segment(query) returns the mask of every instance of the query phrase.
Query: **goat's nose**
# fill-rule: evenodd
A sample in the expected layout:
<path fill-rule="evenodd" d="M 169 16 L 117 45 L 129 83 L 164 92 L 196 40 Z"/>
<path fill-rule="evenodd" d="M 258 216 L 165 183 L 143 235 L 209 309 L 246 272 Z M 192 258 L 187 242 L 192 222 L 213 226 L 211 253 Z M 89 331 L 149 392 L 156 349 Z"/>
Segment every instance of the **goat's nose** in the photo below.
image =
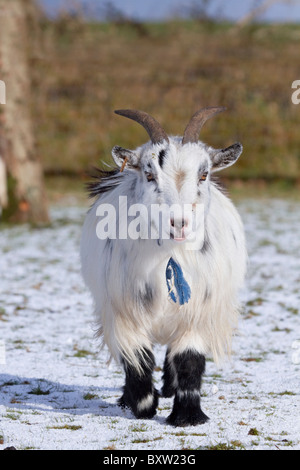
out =
<path fill-rule="evenodd" d="M 175 228 L 180 230 L 188 225 L 188 220 L 183 218 L 176 219 L 172 218 L 171 217 L 170 222 L 171 226 Z"/>

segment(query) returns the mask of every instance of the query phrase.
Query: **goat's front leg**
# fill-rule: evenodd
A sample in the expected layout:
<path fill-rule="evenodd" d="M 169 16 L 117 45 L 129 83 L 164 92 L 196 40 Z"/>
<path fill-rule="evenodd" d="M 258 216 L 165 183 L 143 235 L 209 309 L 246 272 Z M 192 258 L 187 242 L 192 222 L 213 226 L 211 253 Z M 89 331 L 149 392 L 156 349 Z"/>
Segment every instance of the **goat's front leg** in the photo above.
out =
<path fill-rule="evenodd" d="M 200 389 L 202 376 L 205 370 L 205 357 L 195 350 L 188 349 L 180 353 L 175 354 L 172 359 L 173 366 L 176 376 L 175 381 L 176 385 L 174 402 L 172 411 L 167 419 L 167 423 L 176 426 L 182 426 L 204 424 L 209 418 L 202 412 L 200 404 Z"/>
<path fill-rule="evenodd" d="M 156 414 L 156 410 L 158 403 L 158 392 L 154 387 L 152 381 L 152 375 L 155 363 L 153 353 L 148 350 L 143 350 L 145 351 L 135 353 L 141 370 L 138 369 L 131 364 L 123 357 L 122 361 L 126 375 L 125 385 L 123 390 L 123 394 L 119 401 L 119 406 L 130 408 L 136 418 L 151 418 Z"/>

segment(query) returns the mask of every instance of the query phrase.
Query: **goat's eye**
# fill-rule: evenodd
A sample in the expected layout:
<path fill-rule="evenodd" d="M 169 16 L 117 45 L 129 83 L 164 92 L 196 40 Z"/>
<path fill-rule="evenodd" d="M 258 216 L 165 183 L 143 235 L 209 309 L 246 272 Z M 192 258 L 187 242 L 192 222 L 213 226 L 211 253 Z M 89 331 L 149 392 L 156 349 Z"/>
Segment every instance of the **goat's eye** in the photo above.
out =
<path fill-rule="evenodd" d="M 208 174 L 207 172 L 203 173 L 199 178 L 199 182 L 204 181 L 206 181 Z"/>
<path fill-rule="evenodd" d="M 147 171 L 146 176 L 148 182 L 155 181 L 154 175 L 152 173 L 148 172 Z"/>

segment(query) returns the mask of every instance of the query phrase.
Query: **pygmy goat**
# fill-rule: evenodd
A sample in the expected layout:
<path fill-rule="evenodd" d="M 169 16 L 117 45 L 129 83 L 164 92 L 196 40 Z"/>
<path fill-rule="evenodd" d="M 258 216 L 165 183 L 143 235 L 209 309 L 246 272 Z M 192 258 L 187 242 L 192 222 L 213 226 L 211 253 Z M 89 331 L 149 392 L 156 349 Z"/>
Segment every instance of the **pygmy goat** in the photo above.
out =
<path fill-rule="evenodd" d="M 246 267 L 246 252 L 243 226 L 235 207 L 210 175 L 235 163 L 242 152 L 242 144 L 236 143 L 224 149 L 215 149 L 198 140 L 199 132 L 206 120 L 226 108 L 208 107 L 196 112 L 185 129 L 183 137 L 169 137 L 159 123 L 145 112 L 134 110 L 119 110 L 115 113 L 136 121 L 144 127 L 151 140 L 133 151 L 116 146 L 111 151 L 117 167 L 109 171 L 98 170 L 98 177 L 90 186 L 91 196 L 97 198 L 86 216 L 81 243 L 82 274 L 93 296 L 99 335 L 113 357 L 123 365 L 126 376 L 123 394 L 119 401 L 120 406 L 130 408 L 137 418 L 152 418 L 156 412 L 159 394 L 152 381 L 154 366 L 153 344 L 167 345 L 164 368 L 161 397 L 175 396 L 172 412 L 167 419 L 168 423 L 177 426 L 202 424 L 209 420 L 200 407 L 200 390 L 202 376 L 205 370 L 205 356 L 210 353 L 217 363 L 230 349 L 231 339 L 239 314 L 238 290 L 243 284 Z M 172 209 L 159 211 L 162 207 Z"/>

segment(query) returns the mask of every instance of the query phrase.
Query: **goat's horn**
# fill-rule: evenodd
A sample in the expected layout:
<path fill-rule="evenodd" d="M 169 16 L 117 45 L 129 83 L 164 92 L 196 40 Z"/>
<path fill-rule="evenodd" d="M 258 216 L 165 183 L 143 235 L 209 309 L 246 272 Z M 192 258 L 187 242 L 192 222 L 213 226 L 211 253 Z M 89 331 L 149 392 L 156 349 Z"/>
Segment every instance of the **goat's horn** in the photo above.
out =
<path fill-rule="evenodd" d="M 143 126 L 147 132 L 153 144 L 160 143 L 164 141 L 170 142 L 168 136 L 162 127 L 156 119 L 149 115 L 145 112 L 137 110 L 123 109 L 121 110 L 115 110 L 116 114 L 124 116 L 137 122 Z"/>
<path fill-rule="evenodd" d="M 190 143 L 194 143 L 198 141 L 200 131 L 206 121 L 210 118 L 216 114 L 226 110 L 226 107 L 207 107 L 201 109 L 195 113 L 192 117 L 185 130 L 183 135 L 182 144 Z"/>

